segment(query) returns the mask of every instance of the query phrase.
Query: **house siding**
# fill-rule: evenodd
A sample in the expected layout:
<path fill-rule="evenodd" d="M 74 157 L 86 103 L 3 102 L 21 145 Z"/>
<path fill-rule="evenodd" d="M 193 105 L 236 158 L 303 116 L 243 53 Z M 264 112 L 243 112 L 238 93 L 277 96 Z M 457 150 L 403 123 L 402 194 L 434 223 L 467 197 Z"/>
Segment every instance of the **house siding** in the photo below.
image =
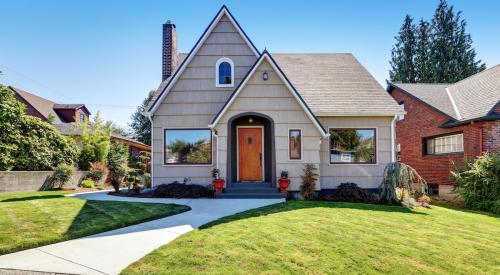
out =
<path fill-rule="evenodd" d="M 400 145 L 399 160 L 415 168 L 420 175 L 430 184 L 451 185 L 450 172 L 453 168 L 454 164 L 459 164 L 463 162 L 464 156 L 470 159 L 472 159 L 480 155 L 483 148 L 488 148 L 484 144 L 494 139 L 494 133 L 490 139 L 487 131 L 481 130 L 483 125 L 492 125 L 491 132 L 495 133 L 494 126 L 495 122 L 486 122 L 466 125 L 450 128 L 442 128 L 438 127 L 451 119 L 420 101 L 395 88 L 390 94 L 399 102 L 404 102 L 406 113 L 404 120 L 397 121 L 396 126 L 396 142 Z M 437 155 L 424 155 L 423 148 L 423 138 L 439 135 L 448 134 L 462 132 L 463 136 L 464 154 Z M 481 145 L 481 131 L 483 131 L 483 145 Z"/>
<path fill-rule="evenodd" d="M 186 177 L 191 178 L 191 183 L 207 184 L 211 182 L 210 171 L 215 165 L 215 150 L 217 145 L 213 139 L 213 165 L 203 166 L 163 166 L 163 128 L 207 128 L 214 117 L 228 99 L 234 88 L 215 88 L 215 64 L 220 57 L 229 57 L 234 63 L 235 80 L 234 87 L 237 86 L 257 59 L 253 52 L 226 16 L 223 16 L 197 52 L 168 94 L 155 113 L 153 119 L 153 185 L 181 181 Z"/>
<path fill-rule="evenodd" d="M 322 137 L 320 132 L 314 125 L 287 87 L 273 69 L 266 59 L 259 66 L 238 95 L 228 109 L 222 116 L 215 128 L 217 129 L 219 137 L 219 167 L 222 175 L 227 175 L 227 155 L 228 121 L 234 116 L 242 113 L 251 112 L 259 113 L 270 117 L 274 123 L 274 130 L 276 165 L 276 175 L 278 175 L 284 170 L 288 171 L 291 182 L 289 189 L 291 191 L 298 191 L 301 182 L 300 177 L 303 173 L 303 168 L 305 163 L 313 163 L 319 168 L 320 159 L 319 156 L 319 145 Z M 302 140 L 303 152 L 301 161 L 288 161 L 288 128 L 302 128 Z M 269 78 L 267 81 L 262 80 L 262 75 L 264 71 L 268 72 Z"/>
<path fill-rule="evenodd" d="M 387 164 L 391 162 L 391 124 L 393 117 L 317 117 L 325 129 L 332 128 L 372 128 L 376 129 L 376 156 L 377 160 L 376 164 L 330 164 L 330 160 L 329 139 L 322 139 L 320 150 L 321 164 L 320 168 L 321 174 L 320 180 L 322 189 L 335 189 L 340 183 L 351 182 L 356 183 L 359 187 L 369 189 L 378 187 L 382 181 L 384 169 Z"/>

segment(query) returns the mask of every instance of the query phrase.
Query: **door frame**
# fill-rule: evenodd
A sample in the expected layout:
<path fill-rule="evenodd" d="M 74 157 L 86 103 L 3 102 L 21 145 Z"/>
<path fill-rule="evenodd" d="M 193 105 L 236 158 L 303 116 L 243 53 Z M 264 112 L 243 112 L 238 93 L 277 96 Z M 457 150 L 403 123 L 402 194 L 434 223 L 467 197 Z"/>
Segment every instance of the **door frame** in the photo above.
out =
<path fill-rule="evenodd" d="M 240 182 L 239 157 L 239 129 L 242 128 L 260 128 L 261 130 L 261 134 L 262 160 L 262 171 L 261 175 L 262 177 L 261 182 L 265 182 L 265 162 L 264 141 L 264 129 L 265 131 L 264 125 L 249 126 L 243 125 L 241 126 L 236 126 L 236 154 L 237 182 Z"/>

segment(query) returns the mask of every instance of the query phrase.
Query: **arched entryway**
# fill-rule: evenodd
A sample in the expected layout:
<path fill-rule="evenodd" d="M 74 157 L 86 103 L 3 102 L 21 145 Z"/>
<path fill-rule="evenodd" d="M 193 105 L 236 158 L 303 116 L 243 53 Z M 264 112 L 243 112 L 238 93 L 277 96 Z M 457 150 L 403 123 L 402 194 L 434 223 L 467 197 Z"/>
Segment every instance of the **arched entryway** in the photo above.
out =
<path fill-rule="evenodd" d="M 228 121 L 227 160 L 227 183 L 229 187 L 236 182 L 258 182 L 262 181 L 270 184 L 270 186 L 275 186 L 276 177 L 275 166 L 276 161 L 275 156 L 274 123 L 272 119 L 268 116 L 260 113 L 252 112 L 246 112 L 234 116 Z"/>

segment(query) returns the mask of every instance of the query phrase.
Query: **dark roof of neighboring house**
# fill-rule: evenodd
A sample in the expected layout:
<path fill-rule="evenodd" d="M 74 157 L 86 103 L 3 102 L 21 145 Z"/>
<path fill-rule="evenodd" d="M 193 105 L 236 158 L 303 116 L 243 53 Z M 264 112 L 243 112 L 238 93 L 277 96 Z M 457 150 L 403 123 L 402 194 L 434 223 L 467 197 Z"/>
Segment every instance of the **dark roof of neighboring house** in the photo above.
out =
<path fill-rule="evenodd" d="M 89 115 L 90 113 L 84 104 L 58 104 L 54 102 L 44 98 L 35 95 L 15 87 L 9 86 L 9 87 L 27 102 L 34 108 L 46 119 L 48 119 L 49 115 L 53 115 L 55 120 L 54 119 L 54 123 L 64 123 L 63 119 L 59 115 L 55 110 L 62 109 L 76 109 L 83 108 Z"/>
<path fill-rule="evenodd" d="M 278 53 L 271 55 L 312 111 L 316 116 L 327 115 L 386 115 L 391 116 L 402 111 L 391 96 L 386 93 L 383 88 L 352 54 L 348 53 Z M 156 91 L 146 110 L 150 109 L 155 101 L 171 79 L 169 78 L 162 82 Z M 187 55 L 179 54 L 179 66 Z"/>
<path fill-rule="evenodd" d="M 391 92 L 391 87 L 397 87 L 450 117 L 456 122 L 461 122 L 473 120 L 481 118 L 494 118 L 498 119 L 499 114 L 492 114 L 494 109 L 500 102 L 500 64 L 488 69 L 460 81 L 453 84 L 415 84 L 389 83 L 388 91 Z"/>

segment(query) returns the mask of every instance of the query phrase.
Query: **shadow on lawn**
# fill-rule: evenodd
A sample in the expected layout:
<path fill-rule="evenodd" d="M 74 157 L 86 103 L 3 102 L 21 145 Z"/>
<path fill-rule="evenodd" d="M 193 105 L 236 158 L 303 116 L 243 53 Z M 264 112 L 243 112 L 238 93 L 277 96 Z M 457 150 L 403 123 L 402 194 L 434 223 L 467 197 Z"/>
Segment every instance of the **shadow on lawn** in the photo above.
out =
<path fill-rule="evenodd" d="M 341 208 L 356 209 L 370 211 L 376 211 L 400 213 L 420 215 L 427 215 L 426 213 L 416 212 L 409 208 L 400 206 L 384 205 L 357 203 L 336 202 L 314 201 L 291 201 L 282 203 L 263 207 L 246 211 L 222 218 L 204 225 L 199 228 L 202 229 L 206 229 L 216 225 L 222 224 L 238 220 L 262 216 L 266 216 L 272 214 L 310 208 Z"/>
<path fill-rule="evenodd" d="M 38 200 L 45 199 L 49 199 L 62 198 L 65 196 L 63 195 L 46 195 L 42 196 L 38 196 L 20 197 L 16 197 L 0 200 L 0 202 L 10 202 L 25 201 Z"/>

